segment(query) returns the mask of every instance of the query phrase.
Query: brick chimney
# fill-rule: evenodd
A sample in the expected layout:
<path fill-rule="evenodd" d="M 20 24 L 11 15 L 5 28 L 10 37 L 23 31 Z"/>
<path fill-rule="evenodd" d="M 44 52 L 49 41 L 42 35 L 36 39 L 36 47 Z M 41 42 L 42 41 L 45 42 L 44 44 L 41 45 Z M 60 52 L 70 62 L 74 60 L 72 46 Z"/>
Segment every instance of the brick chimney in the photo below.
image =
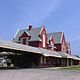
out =
<path fill-rule="evenodd" d="M 33 29 L 32 28 L 32 25 L 29 25 L 29 30 Z"/>

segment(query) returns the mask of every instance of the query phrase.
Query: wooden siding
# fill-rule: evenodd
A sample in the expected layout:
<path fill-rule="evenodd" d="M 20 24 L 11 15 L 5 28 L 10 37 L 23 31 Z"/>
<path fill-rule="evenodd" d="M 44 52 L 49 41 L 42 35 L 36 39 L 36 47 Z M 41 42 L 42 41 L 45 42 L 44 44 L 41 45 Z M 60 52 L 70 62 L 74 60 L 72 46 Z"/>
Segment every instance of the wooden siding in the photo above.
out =
<path fill-rule="evenodd" d="M 48 48 L 48 49 L 53 50 L 54 50 L 54 40 L 52 36 L 49 41 Z"/>
<path fill-rule="evenodd" d="M 67 46 L 64 34 L 63 35 L 61 45 L 61 51 L 67 52 Z"/>
<path fill-rule="evenodd" d="M 40 42 L 39 44 L 41 48 L 45 48 L 47 49 L 47 40 L 48 40 L 46 32 L 45 27 L 41 27 L 44 29 L 41 30 L 40 37 L 42 41 L 41 40 L 41 44 Z M 43 45 L 43 35 L 45 35 L 45 41 L 46 39 L 45 43 L 45 47 Z"/>
<path fill-rule="evenodd" d="M 40 47 L 40 41 L 33 41 L 28 43 L 30 44 L 28 45 L 35 47 Z"/>
<path fill-rule="evenodd" d="M 30 36 L 25 32 L 19 37 L 19 39 L 21 44 L 28 45 L 29 43 Z"/>
<path fill-rule="evenodd" d="M 54 50 L 58 51 L 61 51 L 61 44 L 55 44 L 53 45 L 57 48 Z"/>

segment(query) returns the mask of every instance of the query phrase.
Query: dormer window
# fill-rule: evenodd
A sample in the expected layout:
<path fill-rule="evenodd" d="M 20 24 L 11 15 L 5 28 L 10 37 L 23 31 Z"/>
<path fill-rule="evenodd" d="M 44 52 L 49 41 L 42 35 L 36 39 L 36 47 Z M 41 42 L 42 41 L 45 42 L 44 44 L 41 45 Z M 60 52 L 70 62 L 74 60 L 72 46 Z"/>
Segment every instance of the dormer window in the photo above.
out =
<path fill-rule="evenodd" d="M 30 35 L 25 32 L 19 37 L 19 40 L 21 44 L 28 45 L 29 39 L 30 39 Z"/>

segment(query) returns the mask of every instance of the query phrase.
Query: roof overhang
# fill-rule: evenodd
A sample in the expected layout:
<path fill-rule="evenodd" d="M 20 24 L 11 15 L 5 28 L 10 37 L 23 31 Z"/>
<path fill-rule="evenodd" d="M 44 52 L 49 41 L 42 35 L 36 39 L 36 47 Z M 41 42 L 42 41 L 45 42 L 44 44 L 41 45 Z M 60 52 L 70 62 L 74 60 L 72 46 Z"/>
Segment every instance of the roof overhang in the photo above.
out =
<path fill-rule="evenodd" d="M 80 60 L 80 58 L 74 55 L 72 55 L 74 60 Z"/>
<path fill-rule="evenodd" d="M 26 45 L 21 44 L 12 42 L 0 40 L 0 47 L 3 48 L 14 50 L 26 52 L 30 52 L 34 53 L 43 54 L 41 52 L 38 48 L 34 47 L 33 47 Z"/>
<path fill-rule="evenodd" d="M 43 55 L 45 56 L 56 57 L 61 58 L 62 56 L 58 53 L 55 51 L 53 51 L 45 49 L 39 48 Z"/>
<path fill-rule="evenodd" d="M 67 53 L 61 51 L 57 52 L 63 57 L 61 58 L 71 58 L 72 60 L 73 56 Z"/>

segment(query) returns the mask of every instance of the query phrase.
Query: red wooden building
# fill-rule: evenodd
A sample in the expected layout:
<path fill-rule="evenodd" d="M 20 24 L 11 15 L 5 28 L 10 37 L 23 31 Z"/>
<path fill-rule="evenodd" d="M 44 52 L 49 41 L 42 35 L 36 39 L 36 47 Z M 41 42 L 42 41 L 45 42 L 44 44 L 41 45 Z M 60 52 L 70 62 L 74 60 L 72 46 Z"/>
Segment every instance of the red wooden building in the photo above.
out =
<path fill-rule="evenodd" d="M 48 33 L 46 31 L 45 27 L 43 26 L 39 28 L 32 28 L 32 24 L 31 26 L 30 24 L 28 29 L 20 30 L 19 30 L 15 36 L 14 35 L 13 42 L 14 42 L 22 44 L 31 46 L 41 48 L 43 49 L 39 49 L 44 53 L 48 53 L 48 52 L 50 53 L 48 54 L 46 55 L 50 55 L 51 52 L 52 54 L 52 52 L 49 51 L 55 51 L 56 51 L 56 54 L 59 54 L 63 57 L 61 58 L 54 57 L 50 56 L 52 57 L 48 56 L 41 56 L 40 60 L 42 64 L 46 63 L 47 65 L 47 62 L 52 62 L 57 63 L 54 65 L 59 66 L 68 66 L 73 64 L 72 59 L 73 61 L 72 57 L 73 58 L 69 52 L 71 52 L 69 48 L 70 45 L 67 44 L 65 38 L 64 33 L 62 32 Z M 50 50 L 48 51 L 46 50 Z"/>
<path fill-rule="evenodd" d="M 44 26 L 39 28 L 32 28 L 31 24 L 30 26 L 29 24 L 29 29 L 20 30 L 13 40 L 14 42 L 26 45 L 30 45 L 31 46 L 43 48 L 47 49 L 48 45 L 47 47 L 47 36 L 46 31 Z"/>
<path fill-rule="evenodd" d="M 59 54 L 63 57 L 59 60 L 61 60 L 61 65 L 64 66 L 69 66 L 77 64 L 78 66 L 79 62 L 79 59 L 76 58 L 76 56 L 74 56 L 71 54 L 71 50 L 70 43 L 66 41 L 65 36 L 63 32 L 57 32 L 53 33 L 49 33 L 47 34 L 48 38 L 53 37 L 54 41 L 54 46 L 57 47 L 53 49 L 55 50 L 59 53 L 61 53 Z"/>
<path fill-rule="evenodd" d="M 49 33 L 48 34 L 47 33 L 48 37 L 53 37 L 54 41 L 54 44 L 55 48 L 53 48 L 57 51 L 60 51 L 67 52 L 67 46 L 64 34 L 63 32 L 57 32 L 53 33 Z"/>
<path fill-rule="evenodd" d="M 13 40 L 14 42 L 26 45 L 30 45 L 31 46 L 43 48 L 52 50 L 61 51 L 67 52 L 68 48 L 67 50 L 67 46 L 64 34 L 63 32 L 49 33 L 47 35 L 46 30 L 44 26 L 39 28 L 32 28 L 31 24 L 30 26 L 29 24 L 29 29 L 19 30 L 19 31 Z"/>

